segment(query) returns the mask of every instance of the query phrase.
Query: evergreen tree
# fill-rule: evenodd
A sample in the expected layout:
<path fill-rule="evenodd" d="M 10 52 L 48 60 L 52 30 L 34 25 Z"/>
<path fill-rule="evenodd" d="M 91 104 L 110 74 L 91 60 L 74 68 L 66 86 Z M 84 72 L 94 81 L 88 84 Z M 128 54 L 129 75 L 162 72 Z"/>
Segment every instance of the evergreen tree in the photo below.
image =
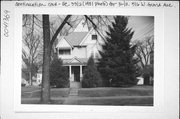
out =
<path fill-rule="evenodd" d="M 58 88 L 65 88 L 69 87 L 69 80 L 68 78 L 69 76 L 67 67 L 62 66 L 62 60 L 60 59 L 55 58 L 51 61 L 50 68 L 50 85 L 53 86 L 57 87 Z"/>
<path fill-rule="evenodd" d="M 89 88 L 100 87 L 102 83 L 102 81 L 99 73 L 95 65 L 93 57 L 90 57 L 88 61 L 86 70 L 84 72 L 82 83 L 82 87 L 85 88 Z"/>
<path fill-rule="evenodd" d="M 116 87 L 132 85 L 136 84 L 136 67 L 135 65 L 136 61 L 133 57 L 135 52 L 135 46 L 132 46 L 130 42 L 131 42 L 131 39 L 134 33 L 132 30 L 132 29 L 127 28 L 128 20 L 128 18 L 124 16 L 116 16 L 115 18 L 114 16 L 114 21 L 112 24 L 112 26 L 109 26 L 109 31 L 107 32 L 107 36 L 105 44 L 102 47 L 103 50 L 101 51 L 100 52 L 102 58 L 100 60 L 99 58 L 99 63 L 98 68 L 100 72 L 103 79 L 103 82 L 105 86 L 118 86 Z"/>

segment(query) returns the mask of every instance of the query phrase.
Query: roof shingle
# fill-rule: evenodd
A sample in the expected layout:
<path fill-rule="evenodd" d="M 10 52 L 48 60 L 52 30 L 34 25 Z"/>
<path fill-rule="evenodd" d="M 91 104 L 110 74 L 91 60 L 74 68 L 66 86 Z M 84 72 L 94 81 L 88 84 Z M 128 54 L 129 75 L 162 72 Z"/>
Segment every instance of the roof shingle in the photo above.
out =
<path fill-rule="evenodd" d="M 78 46 L 87 34 L 89 32 L 73 32 L 64 37 L 72 46 Z"/>

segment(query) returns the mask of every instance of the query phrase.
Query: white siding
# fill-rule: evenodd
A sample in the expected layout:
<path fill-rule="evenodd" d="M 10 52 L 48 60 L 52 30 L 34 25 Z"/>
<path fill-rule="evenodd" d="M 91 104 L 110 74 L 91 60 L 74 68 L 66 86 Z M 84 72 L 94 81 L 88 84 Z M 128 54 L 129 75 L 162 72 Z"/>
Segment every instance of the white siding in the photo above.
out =
<path fill-rule="evenodd" d="M 73 51 L 72 52 L 72 57 L 83 58 L 87 58 L 86 47 L 77 48 L 79 47 L 74 47 Z"/>
<path fill-rule="evenodd" d="M 99 54 L 99 50 L 101 50 L 102 49 L 99 43 L 102 43 L 102 39 L 100 35 L 99 37 L 99 33 L 98 35 L 93 29 L 88 35 L 84 41 L 83 40 L 82 45 L 87 45 L 87 57 L 88 59 L 91 55 L 91 53 L 94 53 L 95 56 L 96 53 Z M 97 40 L 92 40 L 92 35 L 96 35 L 95 34 L 97 35 Z"/>
<path fill-rule="evenodd" d="M 84 40 L 82 43 L 82 45 L 86 45 L 95 44 L 96 42 L 96 40 L 92 40 L 92 35 L 96 34 L 95 33 L 95 31 L 93 30 L 91 31 L 90 31 L 88 35 L 87 34 L 87 38 L 86 36 Z M 99 36 L 98 37 L 99 39 Z"/>
<path fill-rule="evenodd" d="M 69 47 L 70 48 L 71 48 L 71 54 L 69 55 L 59 55 L 60 58 L 65 59 L 70 59 L 74 57 L 81 58 L 89 58 L 93 52 L 94 55 L 99 53 L 97 52 L 102 49 L 101 48 L 101 47 L 99 43 L 103 43 L 101 42 L 103 41 L 100 35 L 98 34 L 92 29 L 83 40 L 81 44 L 83 46 L 88 46 L 86 47 L 76 47 L 72 48 L 71 47 L 67 41 L 64 39 L 63 39 L 58 43 L 57 47 L 61 48 L 61 49 Z M 82 20 L 81 22 L 77 27 L 74 32 L 79 32 L 77 31 L 82 32 L 87 31 L 89 30 L 85 28 L 87 28 L 85 24 L 84 28 L 82 25 Z M 92 40 L 92 35 L 97 35 L 97 40 Z"/>
<path fill-rule="evenodd" d="M 64 59 L 70 59 L 74 57 L 71 55 L 72 53 L 72 50 L 70 55 L 58 55 L 59 58 Z"/>
<path fill-rule="evenodd" d="M 88 28 L 87 24 L 83 25 L 84 21 L 83 19 L 74 30 L 74 32 L 88 32 L 89 31 Z"/>
<path fill-rule="evenodd" d="M 59 47 L 61 49 L 65 48 L 64 49 L 70 48 L 68 49 L 71 49 L 71 47 L 67 41 L 63 38 L 59 41 L 59 42 L 56 47 L 58 51 L 57 50 L 58 56 L 59 58 L 64 59 L 72 58 L 71 53 L 72 53 L 72 49 L 70 55 L 60 55 L 59 52 Z"/>
<path fill-rule="evenodd" d="M 86 47 L 80 47 L 82 48 L 74 47 L 73 50 L 72 49 L 70 55 L 59 55 L 59 58 L 64 59 L 70 59 L 74 57 L 83 58 L 87 58 Z"/>
<path fill-rule="evenodd" d="M 87 58 L 89 58 L 92 54 L 93 53 L 94 57 L 97 53 L 99 57 L 99 50 L 100 50 L 97 45 L 91 44 L 92 45 L 88 45 L 87 50 Z"/>
<path fill-rule="evenodd" d="M 70 44 L 63 38 L 62 38 L 57 45 L 56 48 L 59 47 L 61 48 L 66 47 L 67 49 L 67 47 L 71 48 Z"/>

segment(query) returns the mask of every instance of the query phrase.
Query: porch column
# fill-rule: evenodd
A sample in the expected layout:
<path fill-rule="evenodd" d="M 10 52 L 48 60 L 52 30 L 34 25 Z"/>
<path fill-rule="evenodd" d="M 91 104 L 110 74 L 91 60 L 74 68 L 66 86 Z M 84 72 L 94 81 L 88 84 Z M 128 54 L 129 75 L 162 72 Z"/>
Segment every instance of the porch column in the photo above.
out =
<path fill-rule="evenodd" d="M 69 77 L 70 81 L 72 81 L 71 74 L 71 65 L 69 65 Z"/>
<path fill-rule="evenodd" d="M 57 56 L 59 59 L 59 46 L 57 49 Z"/>
<path fill-rule="evenodd" d="M 82 72 L 82 65 L 80 65 L 80 83 L 82 80 L 83 75 Z"/>

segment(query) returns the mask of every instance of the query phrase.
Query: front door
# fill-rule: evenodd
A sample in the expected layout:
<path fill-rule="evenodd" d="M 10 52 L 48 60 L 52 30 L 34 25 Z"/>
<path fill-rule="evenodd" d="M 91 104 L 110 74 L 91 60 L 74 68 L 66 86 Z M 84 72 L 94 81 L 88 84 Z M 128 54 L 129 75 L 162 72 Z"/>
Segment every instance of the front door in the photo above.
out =
<path fill-rule="evenodd" d="M 72 81 L 70 83 L 70 87 L 73 88 L 80 88 L 81 87 L 80 78 L 80 67 L 78 66 L 72 66 L 72 76 L 71 74 L 72 78 Z"/>
<path fill-rule="evenodd" d="M 78 66 L 73 66 L 73 70 L 74 78 L 74 82 L 80 82 L 80 67 Z"/>

